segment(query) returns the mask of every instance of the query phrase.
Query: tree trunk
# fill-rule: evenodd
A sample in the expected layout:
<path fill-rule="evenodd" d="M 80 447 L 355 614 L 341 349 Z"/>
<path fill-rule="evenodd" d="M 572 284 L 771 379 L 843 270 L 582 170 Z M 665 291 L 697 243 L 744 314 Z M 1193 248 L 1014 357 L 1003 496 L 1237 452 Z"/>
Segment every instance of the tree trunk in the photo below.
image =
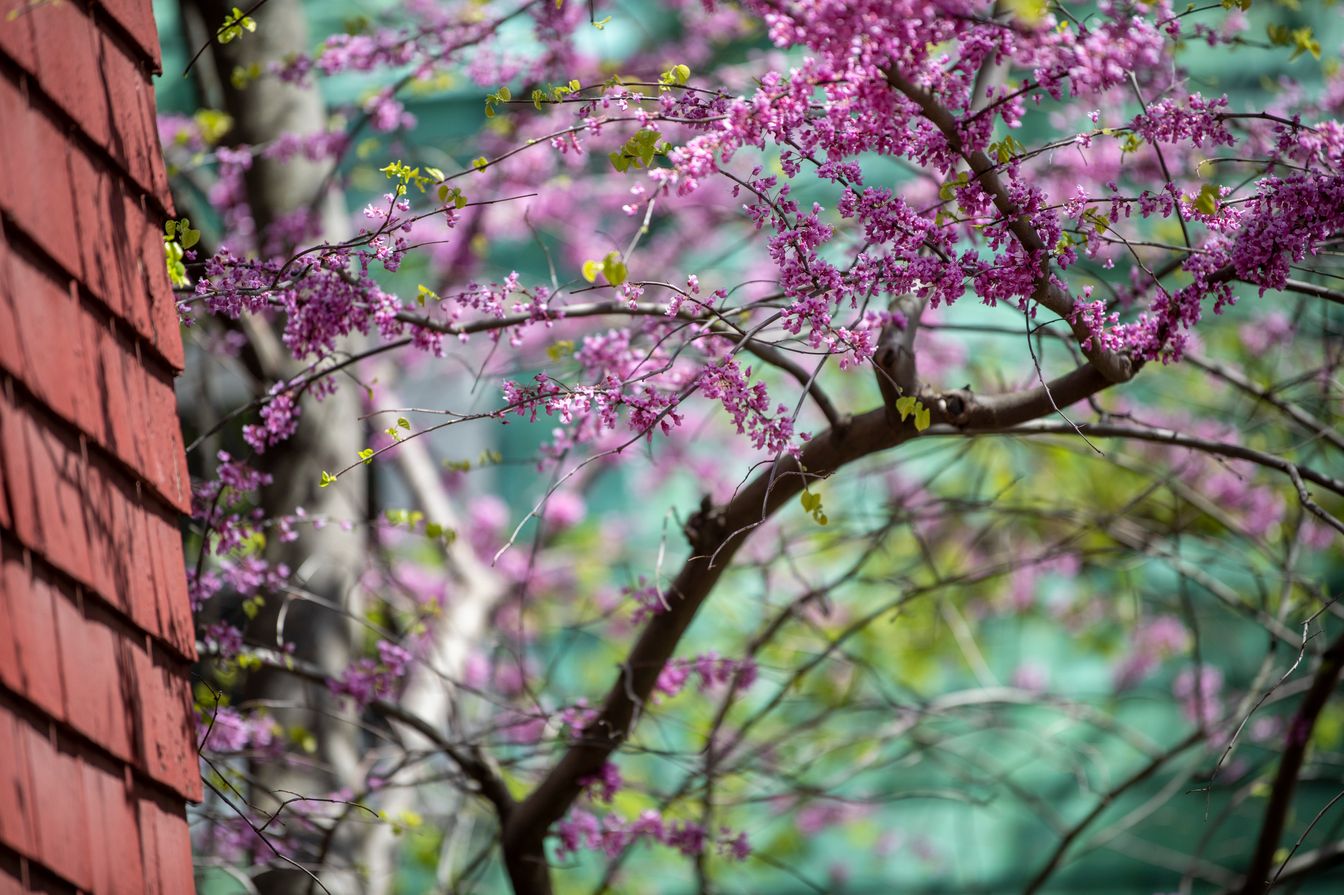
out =
<path fill-rule="evenodd" d="M 342 478 L 338 486 L 318 488 L 320 470 L 347 467 L 366 442 L 358 392 L 346 384 L 324 400 L 302 399 L 300 424 L 293 438 L 258 457 L 258 465 L 274 478 L 261 497 L 267 519 L 291 514 L 301 505 L 310 516 L 331 521 L 323 528 L 297 525 L 298 539 L 285 544 L 273 537 L 267 549 L 270 560 L 288 565 L 298 588 L 314 599 L 273 597 L 248 631 L 251 640 L 271 647 L 293 641 L 296 655 L 335 676 L 348 666 L 359 630 L 353 620 L 361 611 L 357 581 L 366 559 L 367 477 L 362 466 Z M 225 109 L 235 121 L 230 137 L 243 145 L 263 145 L 285 133 L 311 135 L 326 130 L 328 113 L 319 91 L 263 77 L 239 90 L 228 77 L 235 67 L 266 63 L 311 49 L 301 0 L 271 0 L 254 14 L 258 29 L 224 45 L 212 40 L 211 50 Z M 356 716 L 324 688 L 280 672 L 253 672 L 246 697 L 284 706 L 270 711 L 287 732 L 299 728 L 312 734 L 316 749 L 308 765 L 255 762 L 250 770 L 255 782 L 254 805 L 273 811 L 287 794 L 321 797 L 356 784 L 361 748 Z M 298 157 L 282 162 L 256 156 L 247 177 L 247 192 L 260 248 L 269 227 L 285 215 L 311 205 L 319 217 L 320 238 L 334 242 L 348 238 L 350 227 L 341 190 L 326 189 L 330 163 Z M 255 320 L 250 337 L 265 375 L 274 382 L 297 375 L 304 366 L 291 358 L 275 331 Z M 268 871 L 255 880 L 262 895 L 300 895 L 310 890 L 311 877 L 293 868 Z M 205 0 L 195 6 L 211 36 L 235 5 L 231 1 Z M 335 895 L 363 890 L 352 867 L 347 872 L 322 873 L 322 883 Z M 325 866 L 336 868 L 351 854 L 350 825 L 326 846 Z M 300 861 L 317 859 L 321 833 L 306 834 Z"/>

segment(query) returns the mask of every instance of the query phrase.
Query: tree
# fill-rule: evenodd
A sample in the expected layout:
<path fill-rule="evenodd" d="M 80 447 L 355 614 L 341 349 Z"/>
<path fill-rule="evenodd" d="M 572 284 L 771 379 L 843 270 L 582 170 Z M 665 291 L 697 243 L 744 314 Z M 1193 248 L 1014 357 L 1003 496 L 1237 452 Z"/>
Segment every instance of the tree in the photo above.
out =
<path fill-rule="evenodd" d="M 1344 81 L 1328 45 L 1335 19 L 1239 0 L 1175 9 L 1167 1 L 1079 3 L 882 0 L 641 5 L 414 3 L 350 23 L 308 55 L 292 42 L 297 2 L 210 9 L 198 77 L 225 107 L 163 122 L 185 219 L 165 228 L 168 260 L 196 337 L 202 391 L 239 402 L 224 414 L 201 402 L 192 588 L 200 619 L 202 760 L 211 795 L 200 816 L 201 865 L 267 881 L 267 891 L 383 890 L 419 871 L 454 893 L 507 880 L 515 893 L 550 893 L 556 876 L 616 891 L 747 888 L 944 882 L 1027 891 L 1123 871 L 1139 887 L 1263 892 L 1276 882 L 1325 880 L 1343 852 L 1329 779 L 1344 715 L 1333 700 L 1344 657 L 1337 604 L 1341 464 L 1337 250 L 1344 225 Z M 956 819 L 989 818 L 991 858 L 973 881 L 923 867 L 966 845 Z M 479 89 L 451 121 L 416 121 L 406 97 L 440 91 L 465 74 Z M 352 72 L 374 86 L 322 125 L 317 81 L 333 96 Z M 1228 73 L 1224 96 L 1207 69 L 1216 53 L 1256 76 L 1284 75 L 1270 90 Z M 341 193 L 374 192 L 349 238 L 330 211 Z M 303 127 L 276 112 L 289 97 L 306 111 Z M 309 585 L 339 567 L 347 584 Z M 210 375 L 209 356 L 244 374 Z"/>

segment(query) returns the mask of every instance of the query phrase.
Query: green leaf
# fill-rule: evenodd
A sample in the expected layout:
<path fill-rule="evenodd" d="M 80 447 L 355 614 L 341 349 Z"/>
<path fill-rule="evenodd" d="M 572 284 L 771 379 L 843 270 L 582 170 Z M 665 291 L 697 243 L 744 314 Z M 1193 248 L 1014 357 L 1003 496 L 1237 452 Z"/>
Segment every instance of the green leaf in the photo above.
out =
<path fill-rule="evenodd" d="M 472 167 L 477 171 L 484 171 L 488 166 L 489 162 L 485 155 L 472 160 Z"/>
<path fill-rule="evenodd" d="M 944 182 L 939 189 L 939 196 L 942 201 L 950 201 L 955 198 L 957 188 L 966 185 L 969 181 L 965 171 L 959 173 L 954 177 Z"/>
<path fill-rule="evenodd" d="M 613 286 L 619 286 L 626 281 L 628 274 L 627 268 L 621 257 L 620 252 L 612 251 L 605 256 L 602 263 L 602 272 L 607 281 Z"/>
<path fill-rule="evenodd" d="M 227 112 L 207 108 L 199 110 L 193 114 L 192 119 L 199 129 L 203 141 L 208 145 L 215 145 L 226 136 L 233 126 L 233 119 Z"/>
<path fill-rule="evenodd" d="M 686 84 L 690 76 L 690 71 L 689 67 L 683 64 L 678 64 L 661 73 L 659 81 L 661 91 L 665 91 L 672 86 L 680 86 Z"/>
<path fill-rule="evenodd" d="M 914 424 L 917 432 L 922 432 L 930 426 L 931 421 L 930 416 L 930 412 L 927 407 L 916 401 L 916 409 L 914 417 Z"/>
<path fill-rule="evenodd" d="M 238 90 L 243 90 L 262 76 L 262 68 L 260 62 L 254 62 L 246 66 L 235 66 L 230 75 L 230 81 L 233 87 Z"/>
<path fill-rule="evenodd" d="M 375 453 L 374 449 L 369 448 L 358 451 L 359 458 L 363 461 L 365 465 L 370 465 L 373 461 Z"/>
<path fill-rule="evenodd" d="M 399 417 L 397 420 L 397 425 L 401 428 L 409 431 L 411 429 L 411 425 L 409 421 L 404 417 Z"/>
<path fill-rule="evenodd" d="M 1221 195 L 1220 188 L 1215 184 L 1204 184 L 1193 203 L 1196 210 L 1206 215 L 1214 215 L 1218 211 Z"/>
<path fill-rule="evenodd" d="M 804 511 L 811 515 L 816 523 L 823 526 L 828 524 L 828 518 L 822 509 L 822 498 L 820 494 L 812 492 L 805 486 L 800 498 Z"/>
<path fill-rule="evenodd" d="M 582 275 L 587 282 L 591 283 L 595 282 L 598 274 L 601 270 L 602 266 L 600 262 L 593 260 L 586 260 L 582 267 Z"/>
<path fill-rule="evenodd" d="M 913 424 L 919 433 L 928 428 L 931 422 L 931 413 L 915 396 L 907 395 L 897 399 L 895 406 L 902 421 L 913 416 Z"/>
<path fill-rule="evenodd" d="M 427 301 L 434 301 L 436 302 L 441 300 L 437 293 L 423 284 L 419 284 L 417 292 L 417 303 L 423 307 Z"/>
<path fill-rule="evenodd" d="M 631 136 L 620 150 L 609 155 L 614 168 L 618 171 L 625 172 L 632 164 L 638 168 L 649 167 L 656 156 L 665 155 L 670 147 L 666 142 L 660 143 L 661 134 L 657 130 L 641 129 Z"/>
<path fill-rule="evenodd" d="M 183 250 L 180 244 L 176 240 L 164 242 L 166 268 L 173 287 L 184 288 L 190 285 L 183 259 Z"/>
<path fill-rule="evenodd" d="M 243 36 L 244 32 L 255 32 L 257 27 L 255 21 L 246 15 L 237 7 L 233 7 L 231 14 L 225 17 L 224 21 L 217 31 L 217 38 L 220 44 L 226 44 Z"/>
<path fill-rule="evenodd" d="M 1047 9 L 1047 0 L 1008 0 L 1007 7 L 1015 17 L 1026 24 L 1033 25 L 1037 23 L 1045 16 Z"/>
<path fill-rule="evenodd" d="M 1094 209 L 1088 208 L 1083 215 L 1083 220 L 1091 224 L 1096 233 L 1099 235 L 1105 232 L 1109 226 L 1109 222 L 1106 217 Z"/>
<path fill-rule="evenodd" d="M 324 488 L 332 484 L 337 481 L 337 477 L 330 474 L 325 470 L 321 472 L 320 487 Z"/>

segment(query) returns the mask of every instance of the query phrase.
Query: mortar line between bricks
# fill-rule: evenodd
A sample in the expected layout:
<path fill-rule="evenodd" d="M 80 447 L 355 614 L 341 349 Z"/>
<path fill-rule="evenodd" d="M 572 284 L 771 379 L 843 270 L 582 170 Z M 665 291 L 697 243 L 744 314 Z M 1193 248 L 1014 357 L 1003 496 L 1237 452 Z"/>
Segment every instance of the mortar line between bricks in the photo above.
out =
<path fill-rule="evenodd" d="M 26 893 L 44 891 L 54 886 L 62 886 L 72 893 L 79 893 L 79 887 L 74 883 L 40 861 L 16 850 L 0 841 L 0 857 L 11 856 L 14 862 L 27 869 L 28 888 L 21 890 Z"/>
<path fill-rule="evenodd" d="M 180 371 L 149 339 L 137 330 L 132 322 L 115 311 L 91 290 L 81 276 L 71 271 L 42 248 L 23 225 L 0 209 L 0 229 L 11 248 L 48 275 L 77 283 L 81 304 L 97 313 L 100 318 L 109 317 L 117 321 L 119 330 L 125 329 L 125 338 L 141 345 L 143 363 L 147 370 L 174 381 Z"/>
<path fill-rule="evenodd" d="M 68 426 L 86 439 L 90 453 L 112 473 L 129 482 L 131 491 L 138 482 L 142 485 L 141 489 L 169 518 L 178 519 L 184 514 L 169 496 L 112 450 L 98 443 L 92 433 L 77 422 L 58 413 L 34 392 L 22 379 L 6 370 L 0 369 L 0 373 L 11 386 L 12 399 L 21 406 L 36 412 L 35 416 L 55 431 Z M 190 501 L 190 481 L 183 484 L 188 489 L 187 500 Z M 49 425 L 52 421 L 59 423 L 55 428 Z"/>
<path fill-rule="evenodd" d="M 110 35 L 120 43 L 123 49 L 138 59 L 143 70 L 150 75 L 162 75 L 162 65 L 156 63 L 152 55 L 144 49 L 135 37 L 100 0 L 79 0 L 79 5 L 93 21 L 96 27 L 104 33 Z"/>
<path fill-rule="evenodd" d="M 28 553 L 35 567 L 55 581 L 62 588 L 71 590 L 78 589 L 84 599 L 92 601 L 100 611 L 106 612 L 119 623 L 141 633 L 159 651 L 177 665 L 189 668 L 194 659 L 182 655 L 178 648 L 161 635 L 144 629 L 124 610 L 112 603 L 106 598 L 52 562 L 37 545 L 30 544 L 13 529 L 0 526 L 0 544 L 7 539 Z"/>
<path fill-rule="evenodd" d="M 102 744 L 80 732 L 61 719 L 53 717 L 22 694 L 0 682 L 0 704 L 11 717 L 20 718 L 36 726 L 51 725 L 57 728 L 60 741 L 72 747 L 72 751 L 91 754 L 106 763 L 112 763 L 128 771 L 133 781 L 152 793 L 179 801 L 188 801 L 187 796 L 168 785 L 151 776 L 131 762 L 127 762 L 110 752 Z M 196 744 L 193 738 L 192 749 L 194 755 Z"/>
<path fill-rule="evenodd" d="M 0 48 L 0 74 L 13 85 L 25 93 L 32 109 L 47 118 L 74 146 L 102 164 L 119 179 L 126 188 L 149 203 L 155 213 L 164 220 L 170 217 L 167 206 L 162 198 L 140 184 L 126 167 L 85 131 L 82 127 L 43 87 L 37 79 L 4 50 Z"/>

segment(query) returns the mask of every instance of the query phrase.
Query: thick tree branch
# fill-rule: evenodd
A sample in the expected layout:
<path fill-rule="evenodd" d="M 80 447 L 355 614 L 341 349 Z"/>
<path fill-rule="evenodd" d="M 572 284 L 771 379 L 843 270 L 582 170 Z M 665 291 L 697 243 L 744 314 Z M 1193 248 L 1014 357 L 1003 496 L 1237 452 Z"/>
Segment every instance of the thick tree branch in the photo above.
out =
<path fill-rule="evenodd" d="M 1109 382 L 1124 382 L 1131 378 L 1137 370 L 1128 356 L 1100 348 L 1076 313 L 1074 299 L 1053 282 L 1048 270 L 1049 252 L 1032 224 L 1012 200 L 997 172 L 996 166 L 982 150 L 970 151 L 963 145 L 956 118 L 927 91 L 910 81 L 895 65 L 891 65 L 884 72 L 889 85 L 907 97 L 919 107 L 921 114 L 941 132 L 950 149 L 963 157 L 1023 248 L 1030 254 L 1042 257 L 1042 267 L 1033 299 L 1068 322 L 1080 344 L 1092 343 L 1085 353 L 1092 364 Z"/>
<path fill-rule="evenodd" d="M 895 413 L 896 400 L 901 394 L 912 395 L 917 394 L 919 386 L 914 344 L 920 322 L 919 318 L 926 302 L 913 295 L 905 295 L 893 300 L 891 310 L 902 315 L 906 321 L 904 329 L 889 324 L 882 329 L 873 358 L 875 373 L 884 404 L 890 413 Z"/>
<path fill-rule="evenodd" d="M 1257 842 L 1239 895 L 1263 895 L 1272 885 L 1271 873 L 1309 742 L 1319 716 L 1332 695 L 1344 669 L 1344 633 L 1331 643 L 1324 653 L 1313 677 L 1311 686 L 1298 709 L 1288 730 L 1287 740 L 1271 790 Z"/>
<path fill-rule="evenodd" d="M 852 462 L 910 441 L 918 435 L 912 424 L 892 425 L 886 407 L 880 407 L 854 418 L 848 427 L 830 429 L 808 442 L 797 458 L 781 457 L 722 507 L 706 506 L 688 525 L 692 553 L 665 595 L 668 609 L 652 618 L 621 666 L 598 715 L 529 796 L 520 803 L 503 826 L 502 837 L 506 865 L 516 893 L 549 893 L 550 883 L 543 845 L 548 828 L 562 817 L 581 791 L 580 781 L 595 774 L 629 736 L 663 669 L 699 609 L 748 535 L 779 508 L 799 494 L 807 480 L 827 476 Z M 939 399 L 929 408 L 936 421 L 990 429 L 1012 426 L 1053 413 L 1056 405 L 1063 407 L 1112 385 L 1092 365 L 1084 365 L 1044 386 L 1013 394 L 977 397 L 963 391 Z"/>

